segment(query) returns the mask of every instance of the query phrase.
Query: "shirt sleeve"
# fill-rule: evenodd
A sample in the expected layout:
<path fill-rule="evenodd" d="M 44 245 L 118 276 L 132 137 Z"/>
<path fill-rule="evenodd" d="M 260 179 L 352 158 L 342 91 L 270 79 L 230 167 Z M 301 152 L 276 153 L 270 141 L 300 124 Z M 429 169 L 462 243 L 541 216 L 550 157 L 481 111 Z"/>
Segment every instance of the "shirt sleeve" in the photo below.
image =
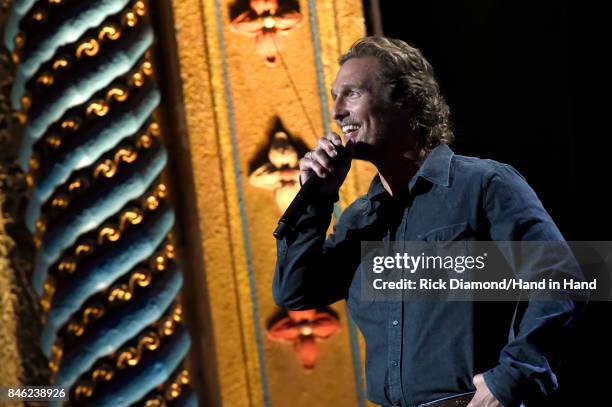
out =
<path fill-rule="evenodd" d="M 519 302 L 509 341 L 501 351 L 498 364 L 483 374 L 488 388 L 504 407 L 518 406 L 523 402 L 543 400 L 558 388 L 557 378 L 553 370 L 557 365 L 562 349 L 561 339 L 572 324 L 584 304 L 568 299 L 543 300 L 531 297 L 528 302 Z M 538 279 L 561 273 L 583 278 L 576 261 L 559 230 L 523 177 L 509 165 L 499 164 L 485 183 L 484 207 L 490 226 L 490 238 L 495 241 L 514 242 L 519 241 L 562 242 L 554 245 L 553 256 L 546 249 L 546 243 L 542 244 L 543 255 L 536 253 L 537 259 L 521 265 L 513 264 L 512 255 L 506 256 L 516 275 L 521 278 Z"/>
<path fill-rule="evenodd" d="M 348 288 L 352 279 L 352 274 L 360 261 L 360 240 L 347 237 L 350 224 L 349 217 L 350 207 L 346 209 L 334 228 L 334 232 L 326 241 L 326 234 L 333 210 L 333 199 L 323 199 L 308 205 L 305 212 L 298 220 L 295 227 L 282 239 L 277 240 L 277 259 L 273 285 L 273 296 L 278 306 L 292 310 L 309 309 L 325 306 L 347 297 Z"/>

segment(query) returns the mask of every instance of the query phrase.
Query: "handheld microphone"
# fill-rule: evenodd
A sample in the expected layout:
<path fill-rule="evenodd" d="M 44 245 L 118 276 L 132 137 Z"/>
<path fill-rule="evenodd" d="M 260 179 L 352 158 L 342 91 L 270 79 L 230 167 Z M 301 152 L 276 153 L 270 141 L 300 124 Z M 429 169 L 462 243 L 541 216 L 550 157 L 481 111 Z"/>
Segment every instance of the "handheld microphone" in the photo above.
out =
<path fill-rule="evenodd" d="M 280 239 L 284 238 L 289 230 L 294 227 L 297 220 L 304 212 L 304 210 L 308 203 L 311 202 L 318 193 L 326 178 L 322 178 L 318 176 L 314 172 L 303 185 L 287 209 L 279 220 L 278 225 L 273 234 L 275 238 Z M 332 158 L 332 164 L 336 165 L 346 155 L 346 147 L 342 146 L 336 146 L 337 156 Z"/>

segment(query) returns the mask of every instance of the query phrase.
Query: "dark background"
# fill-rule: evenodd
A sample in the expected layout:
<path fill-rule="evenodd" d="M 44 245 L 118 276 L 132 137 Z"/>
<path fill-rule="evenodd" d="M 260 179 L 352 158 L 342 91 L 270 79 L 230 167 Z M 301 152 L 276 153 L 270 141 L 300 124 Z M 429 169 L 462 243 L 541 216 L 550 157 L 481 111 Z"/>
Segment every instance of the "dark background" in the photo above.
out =
<path fill-rule="evenodd" d="M 530 1 L 474 0 L 381 1 L 380 10 L 384 35 L 402 39 L 421 49 L 434 68 L 442 90 L 451 109 L 456 138 L 453 148 L 456 153 L 493 159 L 510 164 L 522 173 L 536 192 L 567 240 L 612 240 L 608 204 L 608 166 L 612 160 L 606 157 L 605 140 L 610 134 L 605 124 L 609 116 L 599 69 L 600 59 L 610 48 L 596 31 L 604 12 L 585 3 L 545 0 Z M 590 402 L 603 401 L 609 387 L 607 380 L 612 360 L 609 349 L 612 344 L 610 329 L 612 303 L 590 303 L 585 316 L 578 326 L 558 375 L 560 391 L 552 406 L 587 406 Z M 373 16 L 366 14 L 369 34 L 373 33 Z M 372 3 L 364 1 L 366 12 Z"/>

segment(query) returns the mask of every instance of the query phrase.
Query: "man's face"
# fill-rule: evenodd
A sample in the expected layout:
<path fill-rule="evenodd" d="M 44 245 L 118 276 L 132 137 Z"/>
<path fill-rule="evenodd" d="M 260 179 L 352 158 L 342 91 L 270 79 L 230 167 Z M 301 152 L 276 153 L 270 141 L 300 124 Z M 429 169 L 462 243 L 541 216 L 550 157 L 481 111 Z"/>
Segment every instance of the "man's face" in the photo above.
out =
<path fill-rule="evenodd" d="M 335 82 L 332 88 L 332 97 L 334 101 L 333 112 L 334 118 L 342 132 L 345 141 L 351 140 L 355 143 L 356 151 L 356 158 L 365 159 L 372 159 L 374 155 L 379 155 L 381 149 L 391 141 L 395 127 L 397 127 L 398 109 L 397 105 L 389 101 L 388 90 L 378 78 L 377 73 L 380 68 L 378 60 L 373 57 L 351 58 L 343 64 L 337 74 Z"/>

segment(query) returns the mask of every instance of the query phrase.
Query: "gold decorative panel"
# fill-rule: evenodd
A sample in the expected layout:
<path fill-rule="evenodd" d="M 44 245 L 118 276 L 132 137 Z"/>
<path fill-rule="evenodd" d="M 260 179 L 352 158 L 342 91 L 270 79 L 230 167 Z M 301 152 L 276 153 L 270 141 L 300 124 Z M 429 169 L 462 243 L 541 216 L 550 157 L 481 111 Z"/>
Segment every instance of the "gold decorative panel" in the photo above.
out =
<path fill-rule="evenodd" d="M 190 222 L 198 222 L 203 266 L 198 272 L 203 274 L 207 292 L 200 295 L 208 301 L 214 341 L 214 361 L 203 358 L 195 363 L 214 363 L 222 405 L 231 406 L 366 406 L 363 384 L 363 345 L 355 327 L 349 322 L 344 303 L 333 304 L 330 312 L 338 317 L 340 329 L 316 342 L 315 363 L 308 356 L 297 357 L 294 342 L 277 341 L 268 333 L 280 311 L 270 295 L 277 247 L 272 233 L 281 214 L 282 202 L 273 188 L 263 188 L 248 177 L 268 162 L 275 137 L 281 132 L 288 136 L 300 158 L 325 131 L 333 128 L 329 92 L 336 73 L 338 56 L 365 32 L 361 3 L 347 0 L 325 1 L 258 1 L 172 0 L 173 22 L 179 61 L 180 79 L 188 145 L 191 158 L 198 218 Z M 341 191 L 340 210 L 366 190 L 375 171 L 369 164 L 356 161 Z M 236 28 L 236 19 L 250 9 L 250 19 L 261 24 L 255 30 L 278 29 L 283 22 L 271 14 L 270 2 L 295 23 L 288 32 L 265 32 L 275 37 L 257 40 Z M 294 316 L 288 323 L 300 324 L 304 317 Z M 268 41 L 266 51 L 262 51 L 261 41 Z M 310 332 L 305 324 L 300 332 L 305 335 Z M 312 315 L 304 321 L 314 325 Z M 196 299 L 199 287 L 192 287 Z"/>

